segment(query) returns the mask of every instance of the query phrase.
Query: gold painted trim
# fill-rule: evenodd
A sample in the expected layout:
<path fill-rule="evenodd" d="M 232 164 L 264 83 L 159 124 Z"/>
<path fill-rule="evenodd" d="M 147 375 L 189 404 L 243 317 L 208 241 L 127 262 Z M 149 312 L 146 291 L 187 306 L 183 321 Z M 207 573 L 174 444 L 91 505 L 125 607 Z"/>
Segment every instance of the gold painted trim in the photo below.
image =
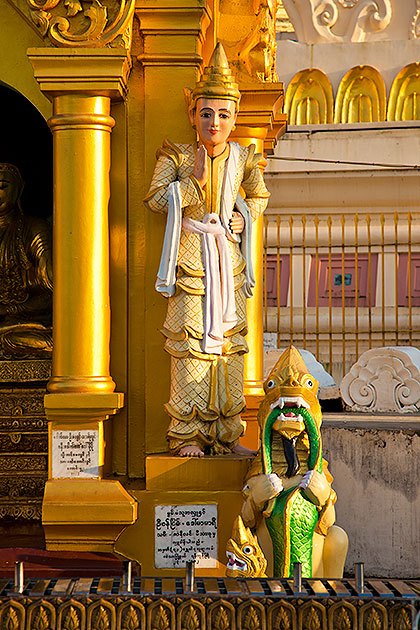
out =
<path fill-rule="evenodd" d="M 192 175 L 189 176 L 193 184 L 197 191 L 199 198 L 200 202 L 203 202 L 205 198 L 205 192 L 194 175 L 190 174 Z"/>
<path fill-rule="evenodd" d="M 161 156 L 167 157 L 173 160 L 177 169 L 183 164 L 184 160 L 184 155 L 177 146 L 165 138 L 162 145 L 156 152 L 156 160 Z"/>
<path fill-rule="evenodd" d="M 183 269 L 186 273 L 188 275 L 195 277 L 200 277 L 204 278 L 205 274 L 204 271 L 200 271 L 192 268 L 187 265 L 187 263 L 183 262 L 178 265 L 178 269 Z"/>
<path fill-rule="evenodd" d="M 250 175 L 252 170 L 256 167 L 263 158 L 263 155 L 260 153 L 256 153 L 256 145 L 253 143 L 248 146 L 249 151 L 246 159 L 244 173 L 244 181 L 246 181 Z"/>
<path fill-rule="evenodd" d="M 184 341 L 187 339 L 187 335 L 185 331 L 183 330 L 179 332 L 174 332 L 163 326 L 160 330 L 161 333 L 167 338 L 177 341 Z"/>
<path fill-rule="evenodd" d="M 63 130 L 68 130 L 91 129 L 100 131 L 111 132 L 115 124 L 115 120 L 110 116 L 102 114 L 93 113 L 85 114 L 78 113 L 76 114 L 61 114 L 50 117 L 47 122 L 52 132 Z"/>
<path fill-rule="evenodd" d="M 203 289 L 195 289 L 185 284 L 184 283 L 181 279 L 178 279 L 176 283 L 177 287 L 181 288 L 185 293 L 193 295 L 201 296 L 205 294 L 205 290 Z"/>
<path fill-rule="evenodd" d="M 137 56 L 137 61 L 144 66 L 190 66 L 200 68 L 203 63 L 203 59 L 201 55 L 194 53 L 179 53 L 175 54 L 169 53 L 144 53 Z"/>
<path fill-rule="evenodd" d="M 158 191 L 167 186 L 167 184 L 164 184 L 160 186 L 150 190 L 148 194 L 143 198 L 143 202 L 147 205 L 150 200 Z"/>

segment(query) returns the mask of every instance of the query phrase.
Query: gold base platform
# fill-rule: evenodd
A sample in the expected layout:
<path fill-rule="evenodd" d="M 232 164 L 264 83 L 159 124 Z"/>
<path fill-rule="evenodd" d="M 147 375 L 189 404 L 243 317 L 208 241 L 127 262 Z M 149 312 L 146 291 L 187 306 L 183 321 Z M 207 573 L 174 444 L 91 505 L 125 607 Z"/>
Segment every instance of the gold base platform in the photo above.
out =
<path fill-rule="evenodd" d="M 240 512 L 243 500 L 242 491 L 245 476 L 250 462 L 248 458 L 236 455 L 196 458 L 180 458 L 165 454 L 149 456 L 146 460 L 146 490 L 129 490 L 138 502 L 139 517 L 136 522 L 122 533 L 114 547 L 114 551 L 140 563 L 143 575 L 174 576 L 185 576 L 185 566 L 181 569 L 156 569 L 155 564 L 155 507 L 161 505 L 200 505 L 217 504 L 218 518 L 217 537 L 218 559 L 216 568 L 196 569 L 197 575 L 224 576 L 226 559 L 225 552 L 226 543 L 231 534 L 233 521 Z"/>
<path fill-rule="evenodd" d="M 45 488 L 42 517 L 44 529 L 49 551 L 73 551 L 112 552 L 114 542 L 125 528 L 134 522 L 137 516 L 137 503 L 118 481 L 112 480 L 88 479 L 55 479 L 47 481 Z"/>

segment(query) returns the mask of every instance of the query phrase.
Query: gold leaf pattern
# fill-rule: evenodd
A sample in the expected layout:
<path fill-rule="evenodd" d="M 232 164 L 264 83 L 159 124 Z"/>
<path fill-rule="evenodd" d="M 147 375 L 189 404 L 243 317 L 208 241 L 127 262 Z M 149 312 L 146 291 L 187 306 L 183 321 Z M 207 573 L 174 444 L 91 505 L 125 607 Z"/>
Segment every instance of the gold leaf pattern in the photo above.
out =
<path fill-rule="evenodd" d="M 393 630 L 411 630 L 412 625 L 411 624 L 410 616 L 406 608 L 402 608 L 395 614 L 395 619 L 393 625 Z"/>
<path fill-rule="evenodd" d="M 108 614 L 106 610 L 102 605 L 97 610 L 94 620 L 92 622 L 92 630 L 110 630 L 110 624 Z"/>
<path fill-rule="evenodd" d="M 19 621 L 17 613 L 12 607 L 10 607 L 7 612 L 5 616 L 5 621 L 4 630 L 19 630 Z"/>
<path fill-rule="evenodd" d="M 139 618 L 137 612 L 131 604 L 127 609 L 122 623 L 121 630 L 140 630 L 140 623 Z"/>
<path fill-rule="evenodd" d="M 365 626 L 365 630 L 382 630 L 382 627 L 383 629 L 381 617 L 376 609 L 372 607 L 369 613 Z"/>
<path fill-rule="evenodd" d="M 82 6 L 79 0 L 64 0 L 64 4 L 67 8 L 67 16 L 69 17 L 73 17 L 83 10 Z"/>
<path fill-rule="evenodd" d="M 256 609 L 251 605 L 245 617 L 243 624 L 243 630 L 260 630 L 262 629 L 259 616 Z"/>
<path fill-rule="evenodd" d="M 291 630 L 292 626 L 291 623 L 290 614 L 285 608 L 281 607 L 276 617 L 275 627 L 274 630 Z"/>
<path fill-rule="evenodd" d="M 343 605 L 338 611 L 334 618 L 334 629 L 339 630 L 352 630 L 352 622 L 349 614 L 346 608 Z"/>
<path fill-rule="evenodd" d="M 196 610 L 195 610 L 194 606 L 190 605 L 186 610 L 182 623 L 182 630 L 200 630 L 200 622 L 199 617 Z"/>
<path fill-rule="evenodd" d="M 163 606 L 160 605 L 157 609 L 155 616 L 152 623 L 152 630 L 169 630 L 170 626 L 168 616 Z"/>
<path fill-rule="evenodd" d="M 74 606 L 70 606 L 69 610 L 64 620 L 63 630 L 80 630 L 80 621 L 79 616 Z"/>
<path fill-rule="evenodd" d="M 46 609 L 41 605 L 37 613 L 34 617 L 34 619 L 32 623 L 31 630 L 51 630 L 49 616 Z"/>
<path fill-rule="evenodd" d="M 219 630 L 230 630 L 229 616 L 226 610 L 222 605 L 217 610 L 216 614 L 214 616 L 214 622 L 212 628 Z"/>
<path fill-rule="evenodd" d="M 322 626 L 318 611 L 315 607 L 311 606 L 305 618 L 303 626 L 306 630 L 321 630 Z"/>

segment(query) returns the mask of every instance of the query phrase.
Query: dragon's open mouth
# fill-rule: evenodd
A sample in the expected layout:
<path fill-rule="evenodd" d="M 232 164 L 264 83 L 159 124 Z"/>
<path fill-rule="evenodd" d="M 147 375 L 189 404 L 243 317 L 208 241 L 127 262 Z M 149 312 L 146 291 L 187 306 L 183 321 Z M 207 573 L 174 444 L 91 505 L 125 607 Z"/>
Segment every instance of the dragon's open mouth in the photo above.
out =
<path fill-rule="evenodd" d="M 232 552 L 226 551 L 226 554 L 228 559 L 227 568 L 232 571 L 234 570 L 245 571 L 247 570 L 247 563 L 241 560 Z"/>
<path fill-rule="evenodd" d="M 285 407 L 291 407 L 297 409 L 302 407 L 306 409 L 310 410 L 310 406 L 309 403 L 305 401 L 303 397 L 299 396 L 284 396 L 279 398 L 271 403 L 270 408 L 272 410 L 276 408 L 282 409 Z"/>

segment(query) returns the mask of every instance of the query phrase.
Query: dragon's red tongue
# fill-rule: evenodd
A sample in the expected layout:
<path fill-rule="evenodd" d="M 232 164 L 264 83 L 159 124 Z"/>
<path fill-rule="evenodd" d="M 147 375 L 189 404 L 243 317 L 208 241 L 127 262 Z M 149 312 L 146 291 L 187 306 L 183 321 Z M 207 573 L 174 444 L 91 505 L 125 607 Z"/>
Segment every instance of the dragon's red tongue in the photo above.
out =
<path fill-rule="evenodd" d="M 286 417 L 296 417 L 295 413 L 291 412 L 288 412 L 283 415 Z"/>

